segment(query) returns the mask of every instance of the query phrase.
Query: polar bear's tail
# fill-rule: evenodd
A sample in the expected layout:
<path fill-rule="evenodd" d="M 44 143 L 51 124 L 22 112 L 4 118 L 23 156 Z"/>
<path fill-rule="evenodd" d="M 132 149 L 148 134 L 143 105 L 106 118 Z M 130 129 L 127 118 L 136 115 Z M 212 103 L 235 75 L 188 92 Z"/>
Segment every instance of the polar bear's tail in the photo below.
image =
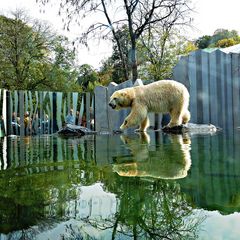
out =
<path fill-rule="evenodd" d="M 189 122 L 191 116 L 189 111 L 186 109 L 182 116 L 182 123 L 185 124 Z"/>

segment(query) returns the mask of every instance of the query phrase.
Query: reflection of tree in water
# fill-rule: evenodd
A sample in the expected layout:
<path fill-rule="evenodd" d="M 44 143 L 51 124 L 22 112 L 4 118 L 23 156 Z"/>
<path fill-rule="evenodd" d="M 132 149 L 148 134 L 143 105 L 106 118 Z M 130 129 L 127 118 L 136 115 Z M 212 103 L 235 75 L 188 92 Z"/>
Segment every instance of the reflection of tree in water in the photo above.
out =
<path fill-rule="evenodd" d="M 103 237 L 112 235 L 112 239 L 174 239 L 195 238 L 200 220 L 196 217 L 181 191 L 178 184 L 174 180 L 168 181 L 157 178 L 156 171 L 147 168 L 148 174 L 152 178 L 147 178 L 146 175 L 136 175 L 132 177 L 124 177 L 112 172 L 111 165 L 103 166 L 98 166 L 92 158 L 93 154 L 88 154 L 88 148 L 85 143 L 81 145 L 84 151 L 79 151 L 76 155 L 81 154 L 86 152 L 86 157 L 80 157 L 75 160 L 71 160 L 72 156 L 71 150 L 76 144 L 70 145 L 68 140 L 68 151 L 62 151 L 61 145 L 58 144 L 58 150 L 64 157 L 61 158 L 65 161 L 54 162 L 55 157 L 52 151 L 42 153 L 43 156 L 40 162 L 30 161 L 22 161 L 20 167 L 15 167 L 16 164 L 12 164 L 7 171 L 2 171 L 0 180 L 2 188 L 0 192 L 0 195 L 5 197 L 1 203 L 6 206 L 4 202 L 8 201 L 9 205 L 2 213 L 1 220 L 16 228 L 11 230 L 19 230 L 18 233 L 12 231 L 10 239 L 33 239 L 37 234 L 54 228 L 54 224 L 61 223 L 71 217 L 67 213 L 67 203 L 77 206 L 79 195 L 76 186 L 88 186 L 98 182 L 104 183 L 105 190 L 116 194 L 118 204 L 117 211 L 114 215 L 104 218 L 102 216 L 81 218 L 78 225 L 65 224 L 62 239 L 99 239 L 84 230 L 82 226 L 84 225 L 89 227 L 89 223 L 96 230 L 101 232 Z M 149 151 L 148 142 L 141 138 L 140 145 L 138 137 L 135 139 L 127 139 L 126 145 L 133 155 L 139 153 L 141 147 L 141 166 L 146 170 L 144 164 L 148 165 L 149 155 L 153 169 L 156 169 L 156 165 L 158 161 L 158 151 L 165 156 L 169 155 L 166 150 L 161 144 L 159 149 Z M 181 144 L 174 145 L 170 144 L 168 149 L 174 157 L 181 154 Z M 171 160 L 171 166 L 176 166 L 173 157 Z M 19 216 L 14 218 L 14 211 L 18 211 Z M 2 216 L 9 216 L 12 219 L 6 219 Z M 22 193 L 16 196 L 16 192 Z M 27 219 L 24 223 L 24 215 Z M 18 219 L 17 224 L 13 220 Z M 56 152 L 57 159 L 60 157 Z M 50 146 L 55 145 L 54 141 Z M 32 226 L 37 224 L 37 228 Z M 17 159 L 21 160 L 19 155 Z M 11 182 L 7 181 L 11 178 Z M 53 209 L 52 213 L 49 209 Z M 65 148 L 65 141 L 63 145 Z M 25 151 L 23 155 L 26 156 Z"/>
<path fill-rule="evenodd" d="M 106 189 L 111 192 L 116 194 L 119 199 L 119 208 L 113 220 L 104 222 L 104 224 L 97 221 L 88 221 L 93 225 L 101 229 L 112 228 L 112 239 L 118 238 L 122 235 L 127 236 L 132 239 L 196 239 L 199 225 L 204 219 L 196 216 L 192 208 L 187 201 L 185 195 L 181 192 L 179 184 L 172 180 L 164 180 L 160 178 L 172 179 L 184 177 L 191 164 L 190 153 L 190 139 L 186 139 L 181 136 L 169 136 L 172 143 L 165 148 L 161 146 L 154 151 L 149 151 L 149 140 L 148 136 L 141 136 L 141 138 L 124 138 L 124 142 L 133 155 L 134 165 L 138 171 L 132 171 L 132 168 L 129 169 L 130 162 L 119 163 L 122 174 L 117 175 L 113 183 L 105 182 Z M 150 162 L 153 169 L 145 168 L 144 164 L 148 166 Z M 114 164 L 114 170 L 119 170 L 118 164 Z M 160 170 L 158 176 L 156 169 Z M 161 167 L 165 169 L 163 173 Z M 160 158 L 164 155 L 164 159 Z M 144 168 L 144 171 L 140 168 Z"/>
<path fill-rule="evenodd" d="M 163 180 L 155 180 L 151 182 L 143 180 L 139 178 L 123 178 L 119 177 L 115 189 L 111 190 L 117 192 L 119 197 L 120 203 L 119 210 L 115 217 L 113 225 L 113 240 L 116 235 L 117 237 L 117 232 L 126 234 L 134 239 L 136 239 L 140 237 L 148 239 L 196 239 L 197 231 L 197 226 L 200 224 L 201 220 L 195 216 L 185 197 L 181 192 L 179 186 L 176 182 Z"/>

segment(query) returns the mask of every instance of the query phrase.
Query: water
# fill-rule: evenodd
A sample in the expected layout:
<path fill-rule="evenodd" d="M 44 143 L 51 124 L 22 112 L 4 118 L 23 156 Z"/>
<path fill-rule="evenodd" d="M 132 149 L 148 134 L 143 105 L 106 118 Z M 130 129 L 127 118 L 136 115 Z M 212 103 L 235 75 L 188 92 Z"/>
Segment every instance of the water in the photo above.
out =
<path fill-rule="evenodd" d="M 140 135 L 89 136 L 82 138 L 65 139 L 55 136 L 34 137 L 22 138 L 16 137 L 2 138 L 0 144 L 0 239 L 52 239 L 174 239 L 239 239 L 240 229 L 240 131 L 236 131 L 232 134 L 226 134 L 222 132 L 214 135 L 196 135 L 188 136 L 164 134 L 160 132 L 152 132 Z"/>

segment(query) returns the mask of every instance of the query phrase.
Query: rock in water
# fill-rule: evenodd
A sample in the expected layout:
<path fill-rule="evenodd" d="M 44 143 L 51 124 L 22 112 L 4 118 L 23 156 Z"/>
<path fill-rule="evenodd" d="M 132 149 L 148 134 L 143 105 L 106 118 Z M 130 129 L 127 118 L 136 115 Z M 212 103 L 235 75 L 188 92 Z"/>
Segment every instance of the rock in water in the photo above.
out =
<path fill-rule="evenodd" d="M 81 126 L 69 124 L 67 124 L 67 125 L 58 131 L 58 134 L 62 136 L 81 136 L 95 134 L 98 132 L 94 131 L 93 131 L 88 128 Z"/>
<path fill-rule="evenodd" d="M 180 134 L 188 132 L 190 133 L 197 134 L 205 134 L 214 133 L 218 130 L 220 130 L 217 127 L 211 124 L 199 124 L 189 123 L 185 125 L 182 125 L 174 127 L 171 128 L 166 126 L 162 128 L 162 131 L 167 133 L 171 133 Z"/>

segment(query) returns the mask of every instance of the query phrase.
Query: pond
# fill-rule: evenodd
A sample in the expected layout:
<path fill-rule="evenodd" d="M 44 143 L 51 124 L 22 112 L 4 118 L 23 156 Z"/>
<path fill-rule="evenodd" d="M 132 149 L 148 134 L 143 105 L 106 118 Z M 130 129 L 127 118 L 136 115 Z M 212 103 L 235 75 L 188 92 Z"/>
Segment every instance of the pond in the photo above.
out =
<path fill-rule="evenodd" d="M 231 133 L 220 132 L 212 135 L 174 135 L 153 131 L 147 134 L 107 135 L 87 136 L 80 138 L 61 138 L 57 136 L 28 137 L 22 138 L 14 136 L 0 139 L 0 239 L 96 239 L 225 239 L 240 239 L 240 131 L 237 130 Z"/>

